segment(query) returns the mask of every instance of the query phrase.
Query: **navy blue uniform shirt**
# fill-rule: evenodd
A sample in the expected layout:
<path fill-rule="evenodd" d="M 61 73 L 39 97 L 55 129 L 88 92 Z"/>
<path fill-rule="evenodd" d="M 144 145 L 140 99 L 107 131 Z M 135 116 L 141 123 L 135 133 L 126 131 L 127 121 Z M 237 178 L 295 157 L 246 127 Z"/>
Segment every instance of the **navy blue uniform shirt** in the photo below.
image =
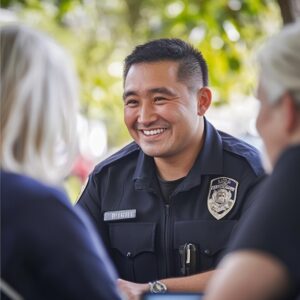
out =
<path fill-rule="evenodd" d="M 75 211 L 64 193 L 57 189 L 46 185 L 26 176 L 0 171 L 1 183 L 1 279 L 12 288 L 24 299 L 36 300 L 47 299 L 79 300 L 86 299 L 119 299 L 115 285 L 116 276 L 102 245 L 95 234 L 87 217 L 80 209 Z M 1 292 L 1 299 L 11 299 L 6 297 Z"/>
<path fill-rule="evenodd" d="M 121 278 L 137 282 L 146 282 L 161 278 L 181 276 L 181 257 L 178 250 L 186 243 L 193 243 L 197 249 L 197 261 L 196 272 L 206 271 L 214 268 L 220 258 L 231 233 L 238 220 L 249 204 L 248 197 L 253 188 L 264 173 L 257 150 L 251 146 L 229 135 L 216 130 L 209 122 L 205 120 L 205 140 L 201 151 L 188 175 L 183 179 L 170 196 L 169 205 L 164 201 L 157 178 L 154 159 L 144 154 L 137 144 L 133 142 L 96 166 L 90 177 L 86 187 L 77 204 L 84 208 L 94 221 L 99 232 L 102 236 Z"/>

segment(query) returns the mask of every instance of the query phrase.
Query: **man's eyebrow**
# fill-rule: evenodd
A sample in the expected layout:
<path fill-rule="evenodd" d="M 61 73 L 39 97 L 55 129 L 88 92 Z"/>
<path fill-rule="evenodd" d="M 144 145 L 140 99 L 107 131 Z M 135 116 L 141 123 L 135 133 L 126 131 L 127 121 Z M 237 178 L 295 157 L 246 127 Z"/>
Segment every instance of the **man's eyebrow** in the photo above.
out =
<path fill-rule="evenodd" d="M 172 97 L 178 96 L 177 95 L 167 88 L 163 87 L 156 87 L 158 88 L 153 88 L 148 91 L 149 94 L 159 93 L 161 94 L 165 94 Z"/>
<path fill-rule="evenodd" d="M 123 93 L 123 99 L 124 101 L 127 97 L 132 96 L 137 96 L 137 93 L 134 91 L 130 90 Z"/>

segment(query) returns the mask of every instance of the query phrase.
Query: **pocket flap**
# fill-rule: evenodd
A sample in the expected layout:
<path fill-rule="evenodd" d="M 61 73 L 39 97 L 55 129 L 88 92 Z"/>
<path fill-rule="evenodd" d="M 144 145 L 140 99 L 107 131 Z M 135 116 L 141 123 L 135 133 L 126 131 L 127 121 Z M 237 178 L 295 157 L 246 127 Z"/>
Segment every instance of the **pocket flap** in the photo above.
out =
<path fill-rule="evenodd" d="M 178 249 L 180 245 L 182 245 L 188 242 L 196 244 L 199 248 L 200 252 L 206 255 L 210 256 L 214 255 L 218 252 L 226 247 L 228 240 L 233 228 L 237 221 L 233 220 L 221 220 L 217 221 L 207 220 L 195 220 L 191 221 L 181 221 L 175 223 L 174 234 L 174 248 Z"/>
<path fill-rule="evenodd" d="M 109 232 L 112 248 L 116 249 L 123 255 L 129 257 L 134 257 L 143 252 L 154 252 L 155 238 L 155 233 L 156 223 L 110 223 L 109 226 Z"/>

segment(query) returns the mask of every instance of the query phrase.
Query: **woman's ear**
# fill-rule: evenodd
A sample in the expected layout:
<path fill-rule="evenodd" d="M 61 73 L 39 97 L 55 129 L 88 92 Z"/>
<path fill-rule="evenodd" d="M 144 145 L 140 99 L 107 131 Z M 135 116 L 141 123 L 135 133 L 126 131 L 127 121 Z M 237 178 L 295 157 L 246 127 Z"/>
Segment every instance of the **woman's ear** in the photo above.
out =
<path fill-rule="evenodd" d="M 212 96 L 211 90 L 207 87 L 203 87 L 197 91 L 197 106 L 198 114 L 199 116 L 203 116 L 211 104 Z"/>

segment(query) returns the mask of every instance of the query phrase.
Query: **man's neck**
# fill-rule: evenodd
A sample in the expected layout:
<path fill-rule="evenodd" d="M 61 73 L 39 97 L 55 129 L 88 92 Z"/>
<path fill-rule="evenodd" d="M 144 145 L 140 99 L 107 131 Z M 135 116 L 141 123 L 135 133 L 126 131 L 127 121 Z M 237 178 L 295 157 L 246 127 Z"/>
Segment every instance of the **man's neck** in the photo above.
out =
<path fill-rule="evenodd" d="M 155 157 L 154 159 L 157 169 L 159 176 L 163 179 L 167 181 L 172 181 L 187 176 L 187 175 L 193 166 L 201 150 L 203 145 L 204 138 L 203 136 L 198 146 L 191 149 L 190 148 L 188 153 L 181 153 L 175 156 L 167 157 Z"/>

